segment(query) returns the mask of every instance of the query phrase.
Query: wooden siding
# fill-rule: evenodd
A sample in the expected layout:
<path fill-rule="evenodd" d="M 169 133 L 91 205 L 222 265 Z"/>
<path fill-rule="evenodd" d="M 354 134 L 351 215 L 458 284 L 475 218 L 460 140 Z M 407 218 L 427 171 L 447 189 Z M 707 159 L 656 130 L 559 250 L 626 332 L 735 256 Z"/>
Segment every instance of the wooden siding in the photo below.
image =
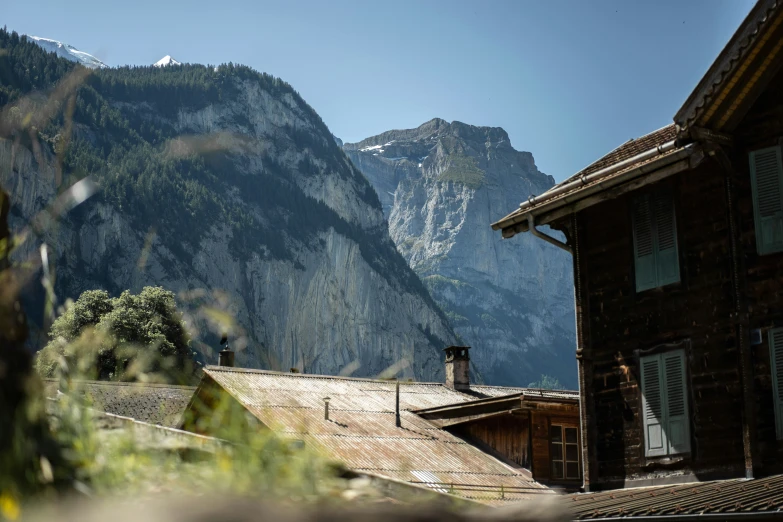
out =
<path fill-rule="evenodd" d="M 633 242 L 629 216 L 632 194 L 584 210 L 578 216 L 583 247 L 583 283 L 585 289 L 589 338 L 585 344 L 592 373 L 590 385 L 595 411 L 593 419 L 594 481 L 618 485 L 630 480 L 650 479 L 691 472 L 704 478 L 735 475 L 742 466 L 740 377 L 738 370 L 738 355 L 732 319 L 733 297 L 729 244 L 725 178 L 716 162 L 708 160 L 698 168 L 647 188 L 653 191 L 665 183 L 674 194 L 677 217 L 681 275 L 680 283 L 636 293 L 633 269 Z M 644 454 L 637 350 L 688 340 L 686 358 L 688 362 L 692 441 L 690 454 L 674 458 L 646 458 Z"/>
<path fill-rule="evenodd" d="M 463 424 L 453 428 L 453 432 L 479 440 L 509 460 L 522 467 L 530 469 L 530 453 L 529 442 L 530 436 L 528 415 L 524 414 L 517 415 L 505 414 Z"/>
<path fill-rule="evenodd" d="M 708 156 L 698 168 L 678 174 L 661 182 L 579 212 L 572 223 L 562 222 L 554 226 L 579 237 L 579 283 L 583 293 L 585 382 L 582 392 L 588 406 L 586 433 L 591 469 L 591 480 L 597 487 L 615 487 L 691 475 L 700 480 L 723 477 L 744 477 L 746 460 L 743 450 L 743 391 L 740 338 L 748 346 L 751 329 L 762 330 L 762 344 L 750 347 L 750 376 L 747 393 L 755 407 L 747 414 L 755 475 L 783 473 L 783 442 L 776 440 L 767 331 L 783 325 L 783 253 L 757 255 L 748 151 L 783 143 L 783 72 L 779 71 L 735 132 L 735 146 L 724 150 L 727 163 Z M 687 454 L 663 458 L 645 458 L 639 384 L 638 351 L 678 343 L 686 352 L 692 450 Z M 681 282 L 642 292 L 636 292 L 630 205 L 634 195 L 664 187 L 674 192 Z M 739 237 L 735 278 L 730 215 Z"/>
<path fill-rule="evenodd" d="M 762 330 L 762 345 L 751 346 L 755 406 L 757 455 L 755 462 L 758 474 L 783 473 L 783 441 L 776 440 L 768 333 L 771 328 L 783 326 L 783 253 L 758 255 L 756 245 L 752 194 L 751 190 L 748 157 L 750 151 L 781 144 L 783 133 L 783 71 L 779 71 L 766 90 L 755 103 L 736 131 L 737 146 L 730 159 L 735 170 L 734 185 L 740 224 L 741 244 L 744 267 L 743 291 L 746 296 L 749 328 Z"/>

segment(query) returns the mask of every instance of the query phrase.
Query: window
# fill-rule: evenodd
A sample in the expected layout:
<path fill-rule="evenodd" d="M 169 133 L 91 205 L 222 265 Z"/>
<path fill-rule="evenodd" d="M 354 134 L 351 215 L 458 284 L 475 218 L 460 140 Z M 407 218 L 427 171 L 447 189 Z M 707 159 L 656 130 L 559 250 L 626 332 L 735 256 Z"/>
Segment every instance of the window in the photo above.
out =
<path fill-rule="evenodd" d="M 752 152 L 749 156 L 754 208 L 754 216 L 757 250 L 760 255 L 783 251 L 783 164 L 781 160 L 781 148 L 777 146 Z"/>
<path fill-rule="evenodd" d="M 671 194 L 663 191 L 641 194 L 634 200 L 632 220 L 636 283 L 636 290 L 641 291 L 662 286 L 680 281 L 675 212 Z"/>
<path fill-rule="evenodd" d="M 777 328 L 769 332 L 769 342 L 774 403 L 775 420 L 777 439 L 783 439 L 783 328 Z"/>
<path fill-rule="evenodd" d="M 687 392 L 687 384 L 685 374 L 685 359 L 683 349 L 640 358 L 643 424 L 646 456 L 662 456 L 690 452 L 690 440 Z"/>
<path fill-rule="evenodd" d="M 550 437 L 551 479 L 580 479 L 579 463 L 578 436 L 577 427 L 572 427 L 556 425 L 550 426 Z"/>

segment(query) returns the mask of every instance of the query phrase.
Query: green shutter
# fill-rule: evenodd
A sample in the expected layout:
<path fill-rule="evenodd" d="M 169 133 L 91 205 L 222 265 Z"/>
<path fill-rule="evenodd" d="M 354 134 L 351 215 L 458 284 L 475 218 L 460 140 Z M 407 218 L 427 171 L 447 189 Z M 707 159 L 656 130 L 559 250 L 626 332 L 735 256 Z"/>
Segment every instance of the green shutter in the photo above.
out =
<path fill-rule="evenodd" d="M 757 250 L 759 254 L 765 254 L 782 251 L 783 247 L 783 166 L 780 147 L 772 147 L 752 152 L 749 154 L 751 179 L 753 194 Z"/>
<path fill-rule="evenodd" d="M 675 214 L 673 199 L 670 193 L 657 193 L 654 198 L 655 227 L 657 278 L 657 286 L 662 286 L 680 281 Z"/>
<path fill-rule="evenodd" d="M 667 192 L 655 192 L 641 195 L 635 198 L 632 218 L 636 283 L 636 290 L 641 291 L 678 282 L 680 279 L 675 210 L 671 194 Z"/>
<path fill-rule="evenodd" d="M 633 227 L 634 256 L 635 260 L 636 291 L 641 291 L 652 288 L 657 287 L 657 277 L 653 231 L 652 209 L 649 194 L 645 194 L 635 199 L 632 221 Z"/>
<path fill-rule="evenodd" d="M 669 445 L 666 439 L 665 424 L 665 399 L 664 395 L 665 389 L 663 375 L 661 369 L 661 355 L 642 357 L 641 366 L 642 410 L 645 447 L 645 456 L 659 456 L 667 454 Z"/>
<path fill-rule="evenodd" d="M 774 406 L 775 420 L 777 439 L 783 439 L 783 328 L 779 328 L 769 331 L 769 342 L 774 401 Z"/>
<path fill-rule="evenodd" d="M 690 441 L 686 377 L 685 372 L 685 359 L 683 350 L 662 354 L 663 371 L 665 387 L 665 401 L 666 420 L 665 429 L 669 454 L 685 453 L 690 451 Z"/>

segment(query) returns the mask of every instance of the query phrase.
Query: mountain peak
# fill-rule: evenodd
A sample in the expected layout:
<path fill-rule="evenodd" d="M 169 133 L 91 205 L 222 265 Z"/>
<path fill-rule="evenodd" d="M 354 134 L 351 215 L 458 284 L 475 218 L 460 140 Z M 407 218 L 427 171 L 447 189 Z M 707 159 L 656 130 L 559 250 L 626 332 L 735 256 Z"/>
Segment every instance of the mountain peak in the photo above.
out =
<path fill-rule="evenodd" d="M 158 67 L 162 67 L 172 65 L 182 65 L 180 61 L 175 60 L 172 56 L 166 55 L 155 63 L 153 66 Z"/>
<path fill-rule="evenodd" d="M 106 64 L 89 54 L 81 51 L 68 44 L 55 40 L 29 35 L 24 36 L 38 45 L 46 51 L 54 53 L 59 57 L 64 58 L 70 61 L 76 62 L 93 69 L 102 68 L 108 68 Z"/>

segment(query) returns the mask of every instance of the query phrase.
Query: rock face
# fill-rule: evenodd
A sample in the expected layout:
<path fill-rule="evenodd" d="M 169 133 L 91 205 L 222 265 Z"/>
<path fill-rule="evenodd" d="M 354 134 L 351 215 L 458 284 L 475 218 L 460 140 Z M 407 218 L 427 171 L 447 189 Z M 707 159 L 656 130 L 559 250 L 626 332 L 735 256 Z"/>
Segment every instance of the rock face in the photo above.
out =
<path fill-rule="evenodd" d="M 237 229 L 217 216 L 194 211 L 184 230 L 195 230 L 199 240 L 188 243 L 170 232 L 165 210 L 178 204 L 161 191 L 158 204 L 140 201 L 138 208 L 119 205 L 107 194 L 112 166 L 125 162 L 119 150 L 106 167 L 109 174 L 98 176 L 104 192 L 86 202 L 43 234 L 57 270 L 56 291 L 61 302 L 88 289 L 103 288 L 116 295 L 125 288 L 137 292 L 145 285 L 160 285 L 179 294 L 180 306 L 185 306 L 196 347 L 201 347 L 210 364 L 217 364 L 217 355 L 211 352 L 229 315 L 238 322 L 231 330 L 231 344 L 237 351 L 237 365 L 286 370 L 293 367 L 308 373 L 336 374 L 346 370 L 356 376 L 373 376 L 398 362 L 402 376 L 425 380 L 443 380 L 443 347 L 456 340 L 448 321 L 393 246 L 379 201 L 364 176 L 347 159 L 322 121 L 290 87 L 253 71 L 185 66 L 174 68 L 143 68 L 128 73 L 115 69 L 100 71 L 85 103 L 99 95 L 104 118 L 114 118 L 127 143 L 135 143 L 151 156 L 163 154 L 199 155 L 199 147 L 213 155 L 220 150 L 221 167 L 207 171 L 225 206 L 240 209 L 239 218 L 247 218 L 264 234 L 237 238 Z M 8 135 L 0 138 L 0 183 L 12 198 L 11 227 L 18 233 L 58 195 L 59 167 L 55 148 L 40 134 L 39 147 Z M 203 101 L 178 104 L 173 96 L 164 107 L 129 83 L 117 92 L 103 87 L 103 81 L 123 82 L 144 75 L 163 89 L 184 75 L 203 75 L 208 88 L 221 93 Z M 102 131 L 81 120 L 73 122 L 73 145 L 89 146 L 102 138 Z M 36 259 L 40 241 L 29 240 L 15 253 L 19 259 Z M 201 170 L 212 168 L 197 158 L 190 163 L 174 162 L 186 184 L 196 179 L 183 165 L 201 165 Z M 156 136 L 142 143 L 141 136 Z M 41 304 L 35 295 L 28 301 Z M 245 246 L 237 251 L 237 240 Z"/>
<path fill-rule="evenodd" d="M 545 375 L 557 377 L 563 386 L 576 387 L 576 363 L 574 359 L 574 318 L 571 259 L 569 254 L 526 233 L 505 241 L 489 227 L 530 194 L 540 194 L 553 185 L 553 178 L 538 171 L 531 154 L 513 149 L 505 130 L 434 119 L 415 129 L 389 131 L 354 144 L 344 144 L 344 150 L 375 187 L 388 220 L 390 233 L 400 252 L 427 285 L 463 342 L 472 347 L 471 360 L 478 375 L 491 384 L 525 386 Z"/>

